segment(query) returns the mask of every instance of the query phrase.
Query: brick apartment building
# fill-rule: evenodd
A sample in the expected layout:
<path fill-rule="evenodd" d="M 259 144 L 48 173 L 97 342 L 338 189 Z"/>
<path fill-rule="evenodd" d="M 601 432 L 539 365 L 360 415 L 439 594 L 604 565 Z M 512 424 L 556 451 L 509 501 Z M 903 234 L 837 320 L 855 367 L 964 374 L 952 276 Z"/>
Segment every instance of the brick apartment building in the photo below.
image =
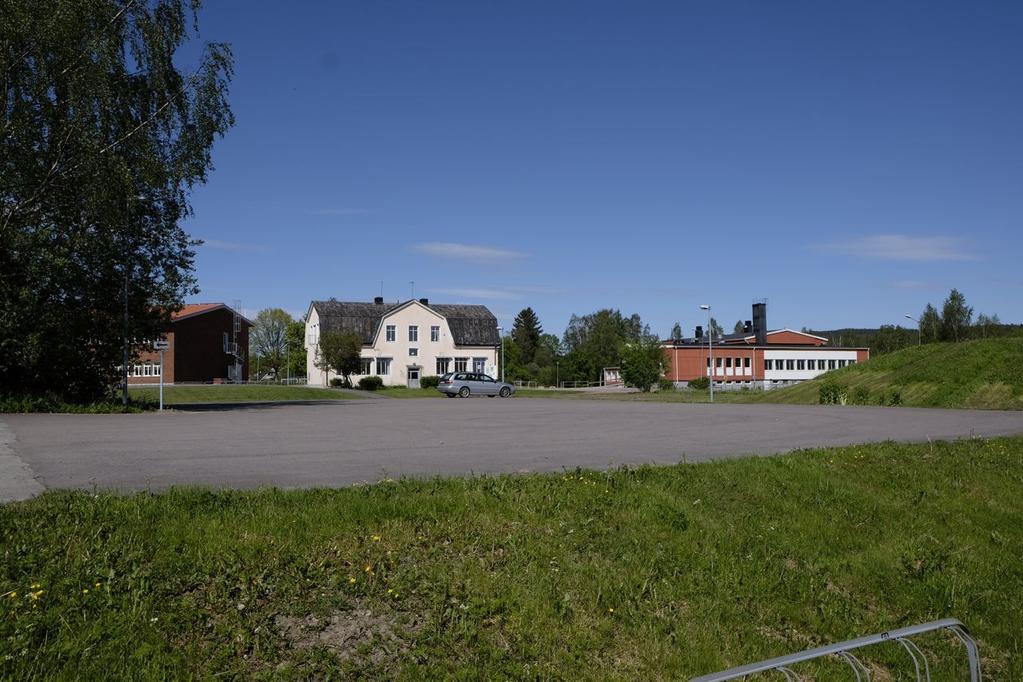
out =
<path fill-rule="evenodd" d="M 171 330 L 165 335 L 170 347 L 164 353 L 163 379 L 165 384 L 184 383 L 221 383 L 247 380 L 249 369 L 247 354 L 249 330 L 253 323 L 231 308 L 222 303 L 201 303 L 186 305 L 172 316 Z M 129 385 L 154 384 L 160 381 L 160 352 L 142 351 L 129 369 Z"/>
<path fill-rule="evenodd" d="M 753 307 L 753 320 L 746 321 L 744 332 L 722 336 L 711 343 L 699 326 L 693 338 L 664 341 L 661 348 L 670 366 L 665 377 L 680 386 L 702 376 L 712 377 L 715 388 L 731 389 L 750 388 L 772 389 L 812 379 L 829 371 L 869 359 L 869 348 L 828 346 L 828 339 L 803 332 L 789 329 L 767 330 L 766 303 L 755 303 Z M 713 348 L 713 368 L 710 359 L 711 344 Z"/>

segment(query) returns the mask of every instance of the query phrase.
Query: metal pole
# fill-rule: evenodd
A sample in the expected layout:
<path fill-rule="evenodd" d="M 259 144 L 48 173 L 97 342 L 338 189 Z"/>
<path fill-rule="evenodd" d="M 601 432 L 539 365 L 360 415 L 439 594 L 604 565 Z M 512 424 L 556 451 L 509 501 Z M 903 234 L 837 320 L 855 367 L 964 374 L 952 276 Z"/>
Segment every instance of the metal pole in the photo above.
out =
<path fill-rule="evenodd" d="M 504 337 L 502 333 L 501 340 L 501 378 L 502 384 L 505 380 L 505 364 L 504 341 Z"/>
<path fill-rule="evenodd" d="M 159 397 L 159 408 L 162 412 L 164 408 L 164 357 L 165 351 L 161 349 L 160 354 L 160 374 Z"/>
<path fill-rule="evenodd" d="M 128 404 L 128 338 L 129 324 L 128 301 L 128 274 L 127 265 L 125 262 L 124 267 L 123 292 L 124 303 L 123 314 L 123 341 L 122 356 L 123 382 L 122 405 L 126 408 Z"/>
<path fill-rule="evenodd" d="M 709 338 L 709 348 L 710 370 L 709 399 L 712 404 L 714 401 L 714 373 L 713 342 L 713 327 L 711 323 L 711 319 L 710 306 L 708 306 L 708 318 Z"/>

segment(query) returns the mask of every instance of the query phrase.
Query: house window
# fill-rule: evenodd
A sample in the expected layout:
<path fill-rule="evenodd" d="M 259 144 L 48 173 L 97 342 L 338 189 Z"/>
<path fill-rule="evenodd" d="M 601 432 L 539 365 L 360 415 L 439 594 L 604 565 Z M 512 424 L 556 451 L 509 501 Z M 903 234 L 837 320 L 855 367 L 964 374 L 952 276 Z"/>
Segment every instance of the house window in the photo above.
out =
<path fill-rule="evenodd" d="M 410 325 L 408 328 L 408 342 L 418 342 L 418 326 L 414 325 Z"/>
<path fill-rule="evenodd" d="M 396 339 L 396 325 L 386 325 L 386 342 L 394 342 Z"/>
<path fill-rule="evenodd" d="M 468 362 L 468 358 L 455 358 L 454 365 L 454 372 L 462 372 L 466 371 Z"/>
<path fill-rule="evenodd" d="M 786 360 L 786 369 L 789 370 L 794 370 L 795 368 L 795 362 L 793 359 L 790 359 Z"/>
<path fill-rule="evenodd" d="M 727 368 L 731 368 L 732 366 L 732 359 L 731 357 L 727 357 L 726 359 L 725 357 L 725 367 Z"/>
<path fill-rule="evenodd" d="M 751 360 L 749 357 L 745 357 L 743 361 L 743 366 L 747 369 L 751 367 Z"/>
<path fill-rule="evenodd" d="M 715 359 L 715 365 L 718 369 L 722 368 L 723 362 L 723 358 L 719 357 Z"/>
<path fill-rule="evenodd" d="M 368 375 L 372 374 L 372 368 L 373 362 L 372 358 L 363 358 L 359 361 L 361 362 L 360 373 L 362 375 Z"/>
<path fill-rule="evenodd" d="M 473 358 L 473 371 L 477 373 L 483 373 L 485 370 L 486 358 Z"/>
<path fill-rule="evenodd" d="M 154 376 L 161 376 L 162 372 L 162 364 L 158 364 L 153 366 Z"/>
<path fill-rule="evenodd" d="M 805 370 L 805 360 L 801 359 L 800 359 L 796 361 L 797 365 L 796 369 L 799 370 Z"/>
<path fill-rule="evenodd" d="M 828 370 L 832 370 L 836 368 L 836 361 L 834 360 L 828 360 Z"/>
<path fill-rule="evenodd" d="M 431 339 L 430 337 L 431 342 L 438 342 L 440 339 L 440 326 L 431 326 Z"/>
<path fill-rule="evenodd" d="M 450 370 L 450 366 L 451 358 L 437 358 L 436 363 L 436 374 L 440 375 L 448 373 Z"/>
<path fill-rule="evenodd" d="M 409 348 L 408 353 L 409 357 L 417 357 L 418 355 L 418 348 Z"/>
<path fill-rule="evenodd" d="M 848 365 L 852 365 L 856 364 L 856 360 L 852 359 L 851 359 L 849 360 L 848 361 Z"/>
<path fill-rule="evenodd" d="M 821 359 L 817 361 L 817 369 L 820 370 L 825 370 L 826 366 L 825 365 L 825 360 Z"/>
<path fill-rule="evenodd" d="M 773 360 L 771 359 L 765 359 L 764 362 L 764 369 L 767 370 L 773 370 Z"/>
<path fill-rule="evenodd" d="M 390 370 L 391 358 L 376 358 L 376 374 L 380 376 L 390 375 Z"/>
<path fill-rule="evenodd" d="M 847 363 L 846 360 L 839 360 L 838 363 L 838 367 L 841 368 L 845 367 Z"/>

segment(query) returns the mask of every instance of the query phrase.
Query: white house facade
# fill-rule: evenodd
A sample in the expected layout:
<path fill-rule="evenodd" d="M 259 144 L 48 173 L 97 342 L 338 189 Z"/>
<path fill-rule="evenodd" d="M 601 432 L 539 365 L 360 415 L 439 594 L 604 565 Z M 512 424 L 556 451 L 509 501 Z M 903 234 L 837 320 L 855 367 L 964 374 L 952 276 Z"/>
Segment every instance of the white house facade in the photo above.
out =
<path fill-rule="evenodd" d="M 384 303 L 381 297 L 372 302 L 312 301 L 306 317 L 307 376 L 309 385 L 326 386 L 338 375 L 316 367 L 320 336 L 327 331 L 355 332 L 363 336 L 362 369 L 352 377 L 354 382 L 365 376 L 380 376 L 386 386 L 419 387 L 422 377 L 453 371 L 475 371 L 495 376 L 500 342 L 496 318 L 484 305 L 463 305 L 431 304 L 427 298 L 396 303 Z"/>

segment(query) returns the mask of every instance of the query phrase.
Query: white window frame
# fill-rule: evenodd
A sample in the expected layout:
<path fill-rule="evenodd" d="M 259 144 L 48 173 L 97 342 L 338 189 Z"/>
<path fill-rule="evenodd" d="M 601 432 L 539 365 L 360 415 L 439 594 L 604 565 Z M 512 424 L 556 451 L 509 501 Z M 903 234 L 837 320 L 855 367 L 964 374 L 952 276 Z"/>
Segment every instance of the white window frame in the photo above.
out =
<path fill-rule="evenodd" d="M 396 342 L 396 325 L 386 325 L 385 332 L 385 338 L 386 342 Z"/>
<path fill-rule="evenodd" d="M 431 326 L 431 339 L 430 337 L 431 342 L 440 342 L 440 326 L 434 325 L 436 326 Z"/>
<path fill-rule="evenodd" d="M 418 357 L 418 348 L 414 347 L 410 347 L 408 350 L 408 355 L 411 357 Z"/>
<path fill-rule="evenodd" d="M 375 364 L 375 374 L 378 376 L 387 376 L 390 374 L 392 358 L 377 357 Z M 381 370 L 386 369 L 386 373 Z"/>
<path fill-rule="evenodd" d="M 408 325 L 408 341 L 411 343 L 418 343 L 418 325 Z"/>
<path fill-rule="evenodd" d="M 465 372 L 470 371 L 466 368 L 468 367 L 469 358 L 465 357 L 455 357 L 454 360 L 454 372 Z"/>
<path fill-rule="evenodd" d="M 373 374 L 373 358 L 360 358 L 360 371 L 362 376 L 367 376 Z"/>
<path fill-rule="evenodd" d="M 487 358 L 483 357 L 473 357 L 473 373 L 480 374 L 485 373 L 486 369 L 486 364 Z"/>

